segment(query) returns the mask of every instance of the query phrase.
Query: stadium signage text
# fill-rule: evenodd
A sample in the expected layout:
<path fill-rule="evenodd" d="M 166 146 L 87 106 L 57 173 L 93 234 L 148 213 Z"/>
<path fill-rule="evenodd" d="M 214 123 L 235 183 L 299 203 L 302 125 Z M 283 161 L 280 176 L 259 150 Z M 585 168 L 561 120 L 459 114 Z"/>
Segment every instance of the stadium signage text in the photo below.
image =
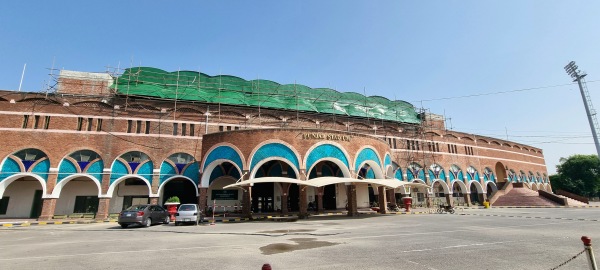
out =
<path fill-rule="evenodd" d="M 331 134 L 319 133 L 303 133 L 302 135 L 302 139 L 313 139 L 332 140 L 343 141 L 347 141 L 349 142 L 351 140 L 352 136 L 344 135 Z"/>

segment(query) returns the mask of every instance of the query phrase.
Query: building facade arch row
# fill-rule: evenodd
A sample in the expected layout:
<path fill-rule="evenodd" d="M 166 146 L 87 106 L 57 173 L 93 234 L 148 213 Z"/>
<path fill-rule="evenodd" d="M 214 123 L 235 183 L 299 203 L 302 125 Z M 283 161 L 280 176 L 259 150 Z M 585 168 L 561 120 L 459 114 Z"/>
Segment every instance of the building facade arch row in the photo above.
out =
<path fill-rule="evenodd" d="M 340 169 L 345 179 L 346 178 L 350 178 L 352 177 L 350 169 L 340 160 L 336 158 L 328 157 L 324 157 L 322 158 L 317 160 L 313 163 L 311 167 L 306 170 L 306 176 L 310 176 L 313 169 L 316 169 L 316 166 L 321 162 L 325 161 L 329 161 L 337 165 Z"/>
<path fill-rule="evenodd" d="M 85 174 L 99 181 L 102 181 L 102 175 L 104 168 L 104 161 L 101 155 L 95 151 L 87 148 L 83 148 L 74 151 L 63 157 L 59 163 L 58 170 L 57 183 L 70 176 L 74 174 Z M 82 154 L 89 150 L 88 154 L 92 152 L 95 156 L 92 160 L 90 156 L 86 156 Z M 73 157 L 76 153 L 80 153 L 80 160 Z"/>
<path fill-rule="evenodd" d="M 156 165 L 155 159 L 144 151 L 141 150 L 137 150 L 136 148 L 132 148 L 120 152 L 120 153 L 112 158 L 111 164 L 111 168 L 112 168 L 117 160 L 122 160 L 120 161 L 127 163 L 125 164 L 130 164 L 128 163 L 133 161 L 129 161 L 123 158 L 126 154 L 133 153 L 139 153 L 144 155 L 148 158 L 147 159 L 140 163 L 138 167 L 136 169 L 140 167 L 148 161 L 153 165 L 153 169 L 160 169 L 155 167 Z"/>
<path fill-rule="evenodd" d="M 60 162 L 64 159 L 71 156 L 71 155 L 80 151 L 90 151 L 95 153 L 102 160 L 110 160 L 110 156 L 101 154 L 102 152 L 93 145 L 91 144 L 84 146 L 80 146 L 72 148 L 62 153 L 60 158 L 59 163 L 57 166 L 58 168 L 60 165 Z M 83 172 L 85 168 L 81 168 Z"/>
<path fill-rule="evenodd" d="M 58 199 L 60 196 L 62 190 L 67 183 L 74 179 L 81 178 L 85 178 L 91 180 L 95 184 L 98 189 L 98 197 L 102 197 L 102 195 L 101 190 L 102 190 L 100 181 L 91 175 L 86 173 L 76 173 L 68 176 L 62 179 L 61 181 L 57 182 L 52 191 L 52 194 L 47 198 L 53 198 Z"/>
<path fill-rule="evenodd" d="M 176 179 L 184 179 L 189 181 L 194 185 L 192 186 L 197 187 L 197 185 L 195 181 L 183 175 L 176 175 L 168 178 L 162 182 L 159 186 L 157 191 L 157 195 L 160 196 L 163 194 L 164 188 L 169 181 Z M 198 193 L 198 188 L 194 188 L 196 196 L 196 198 L 199 194 Z"/>
<path fill-rule="evenodd" d="M 23 172 L 15 174 L 8 176 L 8 177 L 1 181 L 0 182 L 0 198 L 2 198 L 5 191 L 10 184 L 24 177 L 31 177 L 40 182 L 40 183 L 42 187 L 42 199 L 49 198 L 49 196 L 47 193 L 47 185 L 46 180 L 37 174 L 28 172 Z"/>
<path fill-rule="evenodd" d="M 357 177 L 359 171 L 363 166 L 368 165 L 373 172 L 375 177 L 375 179 L 385 179 L 385 177 L 382 169 L 379 164 L 375 161 L 368 159 L 369 160 L 365 160 L 357 166 L 358 170 L 356 171 Z"/>
<path fill-rule="evenodd" d="M 193 161 L 200 162 L 194 155 L 185 151 L 183 151 L 179 149 L 174 149 L 166 153 L 160 157 L 161 163 L 167 160 L 169 160 L 169 158 L 176 154 L 183 154 L 191 156 L 193 159 Z"/>
<path fill-rule="evenodd" d="M 439 180 L 445 181 L 448 176 L 447 175 L 445 170 L 443 166 L 438 163 L 434 163 L 430 165 L 427 171 L 430 180 L 441 179 Z"/>
<path fill-rule="evenodd" d="M 228 159 L 218 159 L 214 160 L 208 164 L 202 166 L 205 166 L 203 172 L 202 171 L 199 187 L 202 188 L 207 188 L 210 186 L 211 182 L 210 183 L 210 178 L 214 170 L 223 163 L 228 162 L 226 163 L 231 163 L 233 167 L 237 169 L 240 176 L 241 176 L 242 179 L 244 175 L 242 168 L 241 168 L 234 162 Z M 240 179 L 235 179 L 238 180 Z"/>
<path fill-rule="evenodd" d="M 254 179 L 256 174 L 263 164 L 266 164 L 267 162 L 274 161 L 278 161 L 283 162 L 290 166 L 296 175 L 296 179 L 301 179 L 301 176 L 299 168 L 298 168 L 287 159 L 279 157 L 268 157 L 270 158 L 266 158 L 259 161 L 250 172 L 250 178 L 248 179 Z"/>
<path fill-rule="evenodd" d="M 48 161 L 49 165 L 49 169 L 52 165 L 52 162 L 56 162 L 56 159 L 51 159 L 47 152 L 37 147 L 28 147 L 26 148 L 22 148 L 18 150 L 11 153 L 4 158 L 0 167 L 3 168 L 4 164 L 9 158 L 18 163 L 19 163 L 20 172 L 24 172 L 31 171 L 39 163 L 44 161 Z M 19 157 L 20 153 L 27 150 L 31 150 L 34 151 L 32 159 L 27 159 L 27 151 L 24 158 Z M 34 161 L 26 167 L 24 161 Z M 39 151 L 42 155 L 41 157 L 37 157 L 35 151 Z"/>
<path fill-rule="evenodd" d="M 450 190 L 445 180 L 446 179 L 433 179 L 431 184 L 431 188 L 434 193 L 436 192 L 435 187 L 436 183 L 439 183 L 442 188 L 445 195 L 451 194 Z"/>
<path fill-rule="evenodd" d="M 458 184 L 459 188 L 460 188 L 460 192 L 463 194 L 467 194 L 468 193 L 468 189 L 464 182 L 464 181 L 456 179 L 456 180 L 451 181 L 450 186 L 452 187 L 452 191 L 454 191 L 454 185 L 457 184 Z"/>
<path fill-rule="evenodd" d="M 331 158 L 340 160 L 349 171 L 350 167 L 350 156 L 346 149 L 340 144 L 332 141 L 323 141 L 314 144 L 307 150 L 302 164 L 304 164 L 305 168 L 307 172 L 311 170 L 313 166 L 317 164 L 321 160 L 325 158 Z M 328 152 L 321 155 L 316 152 L 322 149 Z M 340 165 L 336 163 L 338 166 Z M 325 155 L 328 154 L 328 156 Z"/>
<path fill-rule="evenodd" d="M 240 171 L 249 169 L 245 166 L 246 162 L 246 159 L 241 150 L 235 145 L 231 143 L 227 142 L 221 142 L 210 147 L 202 159 L 202 164 L 200 168 L 200 173 L 206 174 L 207 166 L 209 166 L 216 160 L 227 160 L 235 165 Z M 228 157 L 228 159 L 223 159 L 224 155 Z"/>
<path fill-rule="evenodd" d="M 160 175 L 158 176 L 159 180 L 159 186 L 161 185 L 169 179 L 174 176 L 184 176 L 193 180 L 195 188 L 197 187 L 200 180 L 199 165 L 195 158 L 191 155 L 187 153 L 183 152 L 176 152 L 163 160 L 160 166 Z M 176 159 L 177 161 L 172 160 Z"/>
<path fill-rule="evenodd" d="M 470 180 L 468 184 L 468 189 L 469 187 L 468 193 L 473 193 L 473 190 L 471 190 L 471 186 L 473 186 L 474 185 L 478 194 L 481 194 L 485 192 L 481 184 L 478 180 Z"/>
<path fill-rule="evenodd" d="M 112 198 L 115 189 L 119 184 L 127 179 L 134 178 L 141 180 L 145 182 L 148 188 L 148 193 L 150 197 L 157 197 L 157 195 L 153 194 L 151 188 L 151 183 L 145 178 L 135 174 L 129 174 L 120 177 L 115 180 L 110 184 L 107 192 L 104 197 L 108 198 Z"/>
<path fill-rule="evenodd" d="M 354 162 L 350 165 L 355 167 L 350 170 L 358 171 L 364 164 L 368 160 L 372 161 L 370 165 L 374 164 L 379 170 L 382 174 L 382 165 L 383 165 L 381 156 L 378 152 L 373 146 L 369 145 L 364 145 L 357 150 L 354 157 Z M 383 177 L 382 175 L 377 177 Z"/>
<path fill-rule="evenodd" d="M 251 152 L 247 161 L 246 167 L 250 171 L 255 171 L 255 170 L 259 163 L 264 163 L 263 161 L 272 157 L 278 157 L 281 159 L 285 159 L 289 161 L 296 171 L 301 168 L 305 168 L 303 161 L 300 154 L 296 148 L 292 145 L 282 140 L 276 139 L 270 139 L 265 141 L 264 141 L 254 147 L 254 148 Z"/>

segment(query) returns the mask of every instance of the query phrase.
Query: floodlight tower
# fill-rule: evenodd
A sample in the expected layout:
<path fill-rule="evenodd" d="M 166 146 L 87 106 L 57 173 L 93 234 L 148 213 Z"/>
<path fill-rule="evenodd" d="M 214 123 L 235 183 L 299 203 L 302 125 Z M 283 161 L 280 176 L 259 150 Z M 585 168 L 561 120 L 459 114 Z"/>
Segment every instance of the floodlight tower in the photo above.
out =
<path fill-rule="evenodd" d="M 599 126 L 596 117 L 596 113 L 593 107 L 592 103 L 584 78 L 587 74 L 584 72 L 580 71 L 574 61 L 570 61 L 564 68 L 569 75 L 577 82 L 580 90 L 588 118 L 598 156 L 600 159 L 600 146 L 598 138 L 598 134 L 600 133 Z"/>

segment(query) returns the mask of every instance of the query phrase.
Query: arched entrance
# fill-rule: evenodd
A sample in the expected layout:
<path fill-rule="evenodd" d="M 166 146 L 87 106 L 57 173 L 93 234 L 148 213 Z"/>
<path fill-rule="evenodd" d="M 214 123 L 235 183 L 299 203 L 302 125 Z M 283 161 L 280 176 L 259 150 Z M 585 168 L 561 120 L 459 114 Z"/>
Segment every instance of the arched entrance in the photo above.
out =
<path fill-rule="evenodd" d="M 453 180 L 452 186 L 453 202 L 455 206 L 461 206 L 466 205 L 464 194 L 466 193 L 466 186 L 462 181 L 458 180 L 454 181 Z"/>
<path fill-rule="evenodd" d="M 340 204 L 345 204 L 345 189 L 343 184 L 332 184 L 319 188 L 313 188 L 314 194 L 309 193 L 309 202 L 312 195 L 314 199 L 313 207 L 316 208 L 319 204 L 319 197 L 322 197 L 322 206 L 323 210 L 336 210 Z M 344 171 L 343 171 L 339 160 L 335 159 L 331 160 L 322 160 L 316 163 L 311 169 L 309 173 L 309 179 L 313 179 L 319 177 L 344 177 Z M 319 192 L 320 188 L 323 196 L 318 196 Z"/>
<path fill-rule="evenodd" d="M 53 190 L 53 197 L 57 197 L 57 200 L 54 215 L 67 215 L 75 213 L 88 214 L 96 214 L 98 208 L 100 189 L 100 183 L 88 175 L 72 175 L 72 176 L 62 179 Z"/>
<path fill-rule="evenodd" d="M 498 189 L 502 189 L 502 187 L 506 184 L 507 178 L 506 166 L 501 163 L 502 162 L 497 162 L 495 166 L 496 179 L 497 187 Z"/>
<path fill-rule="evenodd" d="M 42 205 L 42 197 L 45 192 L 45 188 L 42 183 L 44 181 L 34 176 L 20 175 L 16 175 L 3 180 L 1 183 L 6 184 L 2 198 L 0 201 L 0 217 L 7 218 L 37 218 L 41 215 Z"/>
<path fill-rule="evenodd" d="M 445 205 L 447 204 L 446 195 L 450 193 L 448 193 L 448 188 L 446 184 L 443 180 L 439 179 L 435 180 L 432 186 L 433 186 L 433 191 L 432 189 L 433 194 L 432 203 L 434 207 L 440 205 Z"/>
<path fill-rule="evenodd" d="M 476 181 L 472 181 L 469 187 L 470 193 L 470 200 L 472 204 L 478 205 L 482 205 L 483 203 L 483 189 L 480 184 Z"/>
<path fill-rule="evenodd" d="M 493 182 L 487 182 L 486 187 L 486 192 L 487 198 L 491 198 L 494 192 L 498 190 L 496 186 Z"/>
<path fill-rule="evenodd" d="M 165 204 L 169 197 L 177 196 L 180 200 L 180 204 L 198 204 L 197 192 L 197 188 L 195 184 L 189 179 L 181 177 L 176 177 L 167 181 L 162 188 L 162 197 L 161 204 Z"/>
<path fill-rule="evenodd" d="M 276 210 L 283 209 L 283 204 L 286 204 L 288 211 L 299 211 L 300 194 L 298 184 L 260 183 L 254 185 L 251 192 L 252 202 L 251 208 L 253 212 L 258 213 L 272 212 Z M 284 161 L 275 159 L 262 163 L 255 173 L 254 178 L 267 177 L 280 177 L 297 178 L 295 171 L 290 165 Z M 276 189 L 278 190 L 276 195 Z"/>

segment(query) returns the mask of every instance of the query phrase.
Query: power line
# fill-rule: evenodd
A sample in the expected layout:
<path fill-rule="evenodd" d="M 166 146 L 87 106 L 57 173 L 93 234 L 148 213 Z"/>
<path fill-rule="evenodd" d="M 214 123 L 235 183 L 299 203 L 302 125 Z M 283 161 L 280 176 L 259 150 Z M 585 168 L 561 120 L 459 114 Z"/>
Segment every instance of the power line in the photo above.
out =
<path fill-rule="evenodd" d="M 577 85 L 577 83 L 570 83 L 566 84 L 563 84 L 547 86 L 534 87 L 530 88 L 516 89 L 512 90 L 482 93 L 465 95 L 461 96 L 445 97 L 429 99 L 425 99 L 416 101 L 413 102 L 416 103 L 430 101 L 448 100 L 452 99 L 467 98 L 483 96 L 503 94 L 511 93 L 520 92 L 530 91 L 543 89 L 560 87 L 567 86 Z M 600 81 L 600 80 L 596 80 L 592 81 L 587 81 L 587 83 L 591 83 Z"/>

